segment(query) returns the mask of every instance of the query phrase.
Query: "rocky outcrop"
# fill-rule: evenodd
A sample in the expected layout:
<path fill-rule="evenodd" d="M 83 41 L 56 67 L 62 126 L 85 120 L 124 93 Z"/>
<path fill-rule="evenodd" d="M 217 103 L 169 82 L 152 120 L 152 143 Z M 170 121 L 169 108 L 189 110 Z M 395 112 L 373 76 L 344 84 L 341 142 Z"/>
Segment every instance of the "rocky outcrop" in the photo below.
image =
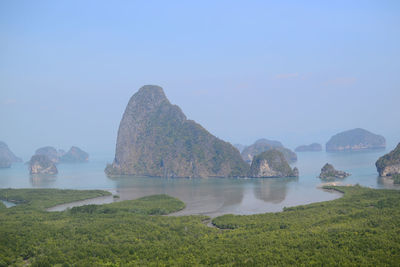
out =
<path fill-rule="evenodd" d="M 366 130 L 360 128 L 356 128 L 356 129 L 345 131 L 337 134 L 332 137 L 326 144 L 326 151 L 330 152 L 353 151 L 357 151 L 375 149 L 384 149 L 386 146 L 386 141 L 384 137 L 380 135 L 374 134 Z"/>
<path fill-rule="evenodd" d="M 295 152 L 315 152 L 322 151 L 322 147 L 321 144 L 317 143 L 313 143 L 309 145 L 302 145 L 295 148 Z"/>
<path fill-rule="evenodd" d="M 238 150 L 228 143 L 215 137 L 194 121 L 188 120 L 179 107 L 170 103 L 166 97 L 161 87 L 148 85 L 143 87 L 133 95 L 127 106 L 119 126 L 114 162 L 106 167 L 105 171 L 107 175 L 124 175 L 170 177 L 237 177 L 246 176 L 249 166 L 242 159 Z"/>
<path fill-rule="evenodd" d="M 392 176 L 398 174 L 400 174 L 400 143 L 399 143 L 396 148 L 387 154 L 381 157 L 377 160 L 375 165 L 380 176 Z"/>
<path fill-rule="evenodd" d="M 8 145 L 4 142 L 0 141 L 0 168 L 7 168 L 11 167 L 12 163 L 18 162 L 22 162 L 22 159 L 19 158 L 15 156 L 13 152 L 9 149 Z"/>
<path fill-rule="evenodd" d="M 44 155 L 48 157 L 49 159 L 55 163 L 57 163 L 59 160 L 60 155 L 57 150 L 56 148 L 49 146 L 45 146 L 47 147 L 42 147 L 38 149 L 35 151 L 35 155 Z"/>
<path fill-rule="evenodd" d="M 242 151 L 241 155 L 244 160 L 249 163 L 251 163 L 253 159 L 253 157 L 262 153 L 263 152 L 274 149 L 278 150 L 283 153 L 284 156 L 289 163 L 292 163 L 297 161 L 297 157 L 296 153 L 295 153 L 289 149 L 285 148 L 279 141 L 274 141 L 266 139 L 261 139 L 257 141 L 252 145 L 248 146 Z"/>
<path fill-rule="evenodd" d="M 60 163 L 82 163 L 87 162 L 89 158 L 89 154 L 86 152 L 77 147 L 73 146 L 72 146 L 69 151 L 61 156 L 59 160 Z"/>
<path fill-rule="evenodd" d="M 282 152 L 276 149 L 272 149 L 261 153 L 261 154 L 254 156 L 250 169 L 249 173 L 249 177 L 257 178 L 270 177 L 298 177 L 299 173 L 297 168 L 292 169 L 289 165 Z"/>
<path fill-rule="evenodd" d="M 338 178 L 339 179 L 343 179 L 349 176 L 350 176 L 350 174 L 343 171 L 337 170 L 331 164 L 327 163 L 326 163 L 321 170 L 321 172 L 319 176 L 319 178 L 325 180 L 334 179 Z"/>
<path fill-rule="evenodd" d="M 54 175 L 58 173 L 58 171 L 53 161 L 49 159 L 46 155 L 34 155 L 29 162 L 30 174 L 39 174 Z"/>

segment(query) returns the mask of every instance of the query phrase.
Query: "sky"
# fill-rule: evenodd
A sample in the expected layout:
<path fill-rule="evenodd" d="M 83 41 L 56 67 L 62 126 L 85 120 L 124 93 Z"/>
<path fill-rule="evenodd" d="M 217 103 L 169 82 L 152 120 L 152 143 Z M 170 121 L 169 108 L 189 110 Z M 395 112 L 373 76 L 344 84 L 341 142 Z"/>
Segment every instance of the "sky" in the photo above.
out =
<path fill-rule="evenodd" d="M 385 136 L 390 147 L 400 142 L 400 1 L 194 1 L 22 1 L 0 1 L 0 139 L 6 142 L 14 152 L 28 160 L 37 148 L 48 145 L 66 149 L 73 145 L 78 146 L 92 154 L 104 153 L 113 156 L 119 123 L 129 98 L 144 84 L 154 84 L 162 86 L 171 103 L 179 105 L 187 117 L 199 123 L 216 136 L 232 143 L 250 144 L 260 138 L 276 139 L 291 148 L 314 142 L 325 144 L 332 135 L 344 130 L 360 127 Z"/>

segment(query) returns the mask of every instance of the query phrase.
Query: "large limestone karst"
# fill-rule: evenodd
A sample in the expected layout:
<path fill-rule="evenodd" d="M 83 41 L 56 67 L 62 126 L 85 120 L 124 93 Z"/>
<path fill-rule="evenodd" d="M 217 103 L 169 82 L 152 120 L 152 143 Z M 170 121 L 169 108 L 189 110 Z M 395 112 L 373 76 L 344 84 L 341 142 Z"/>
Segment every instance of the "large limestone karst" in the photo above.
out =
<path fill-rule="evenodd" d="M 11 167 L 12 163 L 18 162 L 22 162 L 22 159 L 19 158 L 15 156 L 15 154 L 9 149 L 8 145 L 4 142 L 0 141 L 0 168 L 6 168 Z"/>
<path fill-rule="evenodd" d="M 250 164 L 252 161 L 254 156 L 261 154 L 263 152 L 274 149 L 281 151 L 286 159 L 289 163 L 292 163 L 297 161 L 297 157 L 296 153 L 295 153 L 289 149 L 284 147 L 281 142 L 272 140 L 264 139 L 259 139 L 253 144 L 244 148 L 242 152 L 241 153 L 242 158 L 247 162 Z"/>
<path fill-rule="evenodd" d="M 282 152 L 276 149 L 272 149 L 261 153 L 261 154 L 254 156 L 249 172 L 249 176 L 254 178 L 275 177 L 298 177 L 299 173 L 297 168 L 291 169 L 287 161 Z"/>
<path fill-rule="evenodd" d="M 380 176 L 394 176 L 398 174 L 400 174 L 400 143 L 399 143 L 396 148 L 389 153 L 379 158 L 376 163 L 376 167 L 378 172 Z"/>
<path fill-rule="evenodd" d="M 337 134 L 331 137 L 329 141 L 326 144 L 326 151 L 330 152 L 351 151 L 359 151 L 373 149 L 384 149 L 386 146 L 386 141 L 384 137 L 380 135 L 374 134 L 366 130 L 359 128 L 346 131 Z"/>
<path fill-rule="evenodd" d="M 124 175 L 170 177 L 237 177 L 246 176 L 249 166 L 242 159 L 238 150 L 229 143 L 215 137 L 194 121 L 188 120 L 179 107 L 170 103 L 166 97 L 161 86 L 147 85 L 141 88 L 131 98 L 127 106 L 119 126 L 114 162 L 106 167 L 105 172 L 109 175 Z"/>

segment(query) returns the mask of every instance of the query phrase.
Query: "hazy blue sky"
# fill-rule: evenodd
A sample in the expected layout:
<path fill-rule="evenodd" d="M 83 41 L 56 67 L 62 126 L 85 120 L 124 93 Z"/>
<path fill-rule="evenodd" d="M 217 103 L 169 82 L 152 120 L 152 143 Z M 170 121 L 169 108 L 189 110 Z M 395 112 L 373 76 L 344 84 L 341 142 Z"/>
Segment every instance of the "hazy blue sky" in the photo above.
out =
<path fill-rule="evenodd" d="M 28 158 L 39 146 L 50 145 L 67 149 L 72 145 L 78 145 L 90 153 L 113 152 L 119 123 L 129 98 L 144 84 L 156 84 L 162 86 L 171 102 L 180 106 L 188 118 L 195 120 L 217 136 L 232 143 L 249 144 L 262 137 L 279 140 L 290 147 L 315 141 L 325 144 L 329 137 L 339 131 L 360 127 L 386 136 L 391 146 L 400 140 L 400 1 L 345 1 L 0 1 L 0 140 L 4 140 L 18 154 Z"/>

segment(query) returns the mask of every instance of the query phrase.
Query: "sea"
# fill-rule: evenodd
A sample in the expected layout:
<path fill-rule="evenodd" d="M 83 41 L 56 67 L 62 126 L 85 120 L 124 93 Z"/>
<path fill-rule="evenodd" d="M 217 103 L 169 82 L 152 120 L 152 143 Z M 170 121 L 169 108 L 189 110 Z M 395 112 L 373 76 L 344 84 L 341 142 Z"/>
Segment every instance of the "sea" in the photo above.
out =
<path fill-rule="evenodd" d="M 228 214 L 240 214 L 244 215 L 280 211 L 285 207 L 289 207 L 317 202 L 332 200 L 341 197 L 340 193 L 321 189 L 322 185 L 326 183 L 318 178 L 321 169 L 325 163 L 331 163 L 336 169 L 348 172 L 351 176 L 334 182 L 346 185 L 360 184 L 359 185 L 372 188 L 400 189 L 400 185 L 394 185 L 390 179 L 379 177 L 375 165 L 376 160 L 381 156 L 389 152 L 388 150 L 371 150 L 373 151 L 329 153 L 324 151 L 318 152 L 307 152 L 297 153 L 298 161 L 291 167 L 297 167 L 300 174 L 298 178 L 263 178 L 259 179 L 249 178 L 170 178 L 144 177 L 133 177 L 127 176 L 110 178 L 105 175 L 104 170 L 106 164 L 112 161 L 113 155 L 95 155 L 91 157 L 89 162 L 78 164 L 57 164 L 59 173 L 55 176 L 33 176 L 29 174 L 28 165 L 21 163 L 13 164 L 11 168 L 5 169 L 0 169 L 0 188 L 49 188 L 72 189 L 98 189 L 107 190 L 120 197 L 108 197 L 58 206 L 52 210 L 60 210 L 77 205 L 109 203 L 115 201 L 128 200 L 156 194 L 166 194 L 180 199 L 185 202 L 186 208 L 173 215 L 206 215 L 212 217 Z M 8 207 L 13 205 L 6 202 Z"/>

